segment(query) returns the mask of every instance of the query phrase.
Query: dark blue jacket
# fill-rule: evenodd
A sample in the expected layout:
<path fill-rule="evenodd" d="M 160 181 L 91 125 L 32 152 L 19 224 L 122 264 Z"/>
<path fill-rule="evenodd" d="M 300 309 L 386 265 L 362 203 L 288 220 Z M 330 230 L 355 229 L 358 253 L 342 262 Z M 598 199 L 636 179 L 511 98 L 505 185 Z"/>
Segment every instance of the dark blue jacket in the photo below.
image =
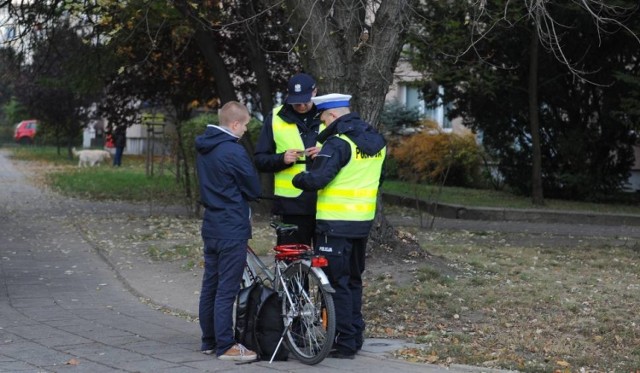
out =
<path fill-rule="evenodd" d="M 274 173 L 293 166 L 284 163 L 284 153 L 275 154 L 276 146 L 273 134 L 272 119 L 274 114 L 272 111 L 265 119 L 254 153 L 254 161 L 257 168 L 260 172 Z M 308 113 L 300 114 L 294 111 L 291 105 L 285 104 L 279 112 L 275 114 L 288 123 L 296 124 L 305 147 L 306 148 L 315 146 L 321 121 L 316 116 L 317 111 L 315 105 Z M 273 204 L 273 214 L 280 215 L 315 215 L 317 195 L 315 191 L 306 191 L 296 198 L 290 198 L 276 197 Z M 309 169 L 311 159 L 307 165 L 307 169 Z"/>
<path fill-rule="evenodd" d="M 123 125 L 117 127 L 114 131 L 113 138 L 115 147 L 118 148 L 122 148 L 126 147 L 126 131 L 127 127 Z"/>
<path fill-rule="evenodd" d="M 224 128 L 213 125 L 208 125 L 203 135 L 197 137 L 195 143 L 198 154 L 196 162 L 200 188 L 201 201 L 205 208 L 202 229 L 202 236 L 206 238 L 227 239 L 251 239 L 250 207 L 248 202 L 258 199 L 261 193 L 259 177 L 244 147 L 238 143 L 238 138 Z"/>
<path fill-rule="evenodd" d="M 385 138 L 371 126 L 360 118 L 357 113 L 349 113 L 338 118 L 318 136 L 318 141 L 322 143 L 322 149 L 315 159 L 310 170 L 296 175 L 293 179 L 293 185 L 304 190 L 315 191 L 323 188 L 331 182 L 340 171 L 351 159 L 351 148 L 348 143 L 335 135 L 343 134 L 350 138 L 363 152 L 369 155 L 374 155 L 383 149 L 386 145 Z M 316 232 L 333 236 L 354 238 L 367 237 L 371 228 L 372 222 L 368 221 L 334 221 L 318 220 L 316 224 Z M 382 173 L 380 182 L 382 184 Z"/>

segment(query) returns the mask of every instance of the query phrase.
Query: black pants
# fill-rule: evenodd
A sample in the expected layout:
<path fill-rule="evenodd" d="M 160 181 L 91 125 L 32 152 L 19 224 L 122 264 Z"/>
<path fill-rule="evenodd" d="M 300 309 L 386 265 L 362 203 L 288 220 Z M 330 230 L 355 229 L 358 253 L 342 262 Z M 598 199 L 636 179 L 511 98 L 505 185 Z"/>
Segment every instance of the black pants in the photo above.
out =
<path fill-rule="evenodd" d="M 302 243 L 311 246 L 313 245 L 313 240 L 315 233 L 316 220 L 314 215 L 282 215 L 282 222 L 288 224 L 294 224 L 298 226 L 298 231 L 290 236 L 278 238 L 277 244 L 283 244 Z"/>
<path fill-rule="evenodd" d="M 323 255 L 328 259 L 329 266 L 324 269 L 335 292 L 333 296 L 335 306 L 337 323 L 336 328 L 336 341 L 334 347 L 343 354 L 352 354 L 361 349 L 364 339 L 365 324 L 362 313 L 362 274 L 365 269 L 365 253 L 367 238 L 348 238 L 319 235 L 315 244 L 315 253 Z"/>

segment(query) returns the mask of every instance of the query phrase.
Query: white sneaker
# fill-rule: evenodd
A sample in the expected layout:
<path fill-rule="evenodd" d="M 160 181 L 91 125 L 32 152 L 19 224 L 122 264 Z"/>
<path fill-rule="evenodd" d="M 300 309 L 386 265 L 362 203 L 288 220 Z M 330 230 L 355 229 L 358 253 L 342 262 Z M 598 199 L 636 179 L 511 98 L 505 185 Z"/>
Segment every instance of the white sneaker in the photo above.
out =
<path fill-rule="evenodd" d="M 238 361 L 253 361 L 257 359 L 257 354 L 254 352 L 248 349 L 241 344 L 237 343 L 230 348 L 223 354 L 217 357 L 221 360 Z"/>

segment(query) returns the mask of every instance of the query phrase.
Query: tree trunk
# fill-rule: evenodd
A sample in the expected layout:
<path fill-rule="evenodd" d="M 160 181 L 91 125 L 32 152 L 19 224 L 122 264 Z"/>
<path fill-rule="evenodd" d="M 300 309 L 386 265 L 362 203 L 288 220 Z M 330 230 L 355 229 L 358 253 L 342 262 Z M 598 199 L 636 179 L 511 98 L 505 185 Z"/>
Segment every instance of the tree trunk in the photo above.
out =
<path fill-rule="evenodd" d="M 299 30 L 302 41 L 301 58 L 306 68 L 318 80 L 318 88 L 321 93 L 343 93 L 352 95 L 351 106 L 366 121 L 379 129 L 378 116 L 384 105 L 385 97 L 393 80 L 393 74 L 402 49 L 412 12 L 406 11 L 416 4 L 414 0 L 382 0 L 377 2 L 356 0 L 337 2 L 318 2 L 314 0 L 284 0 L 291 13 L 291 24 L 294 30 Z M 387 221 L 381 211 L 381 204 L 379 199 L 378 210 L 370 236 L 369 250 L 379 256 L 399 259 L 410 253 L 414 255 L 422 253 L 417 242 L 406 239 L 400 240 L 397 232 Z M 364 29 L 368 30 L 368 39 L 363 39 L 362 34 Z"/>
<path fill-rule="evenodd" d="M 344 93 L 353 95 L 351 103 L 352 108 L 373 125 L 378 128 L 377 118 L 384 105 L 385 97 L 393 80 L 393 73 L 400 55 L 408 28 L 410 12 L 405 11 L 414 5 L 414 0 L 382 0 L 375 5 L 369 1 L 319 2 L 312 0 L 286 0 L 286 4 L 292 11 L 291 23 L 300 33 L 306 47 L 301 50 L 301 58 L 308 71 L 317 79 L 319 90 L 324 93 Z M 365 29 L 369 31 L 369 36 L 366 42 L 361 42 L 361 35 Z"/>
<path fill-rule="evenodd" d="M 190 6 L 185 1 L 179 0 L 174 3 L 179 12 L 189 21 L 195 30 L 195 40 L 207 63 L 215 80 L 217 93 L 220 99 L 222 104 L 237 99 L 235 90 L 224 60 L 220 54 L 217 42 L 216 36 L 208 26 L 208 22 L 199 18 L 196 14 L 192 14 Z"/>
<path fill-rule="evenodd" d="M 267 66 L 265 56 L 260 46 L 261 39 L 261 30 L 257 22 L 260 21 L 256 12 L 257 3 L 261 0 L 248 0 L 247 4 L 239 6 L 239 11 L 243 18 L 247 20 L 243 25 L 245 30 L 245 35 L 244 39 L 247 45 L 247 52 L 253 71 L 255 75 L 260 103 L 260 111 L 265 116 L 270 112 L 273 106 L 271 83 L 270 77 Z"/>
<path fill-rule="evenodd" d="M 529 80 L 528 86 L 529 94 L 529 112 L 530 128 L 532 140 L 532 191 L 532 203 L 535 205 L 544 205 L 542 181 L 541 151 L 540 140 L 539 115 L 538 88 L 538 60 L 539 46 L 538 33 L 533 29 L 529 50 L 530 51 Z"/>

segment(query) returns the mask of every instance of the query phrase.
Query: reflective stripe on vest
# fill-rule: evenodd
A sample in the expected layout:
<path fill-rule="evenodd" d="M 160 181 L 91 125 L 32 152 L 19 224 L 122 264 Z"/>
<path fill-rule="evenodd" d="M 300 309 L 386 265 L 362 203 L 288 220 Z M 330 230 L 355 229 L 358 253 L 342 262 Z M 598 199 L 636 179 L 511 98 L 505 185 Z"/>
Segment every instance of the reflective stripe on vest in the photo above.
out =
<path fill-rule="evenodd" d="M 348 137 L 341 135 L 339 137 L 348 142 L 351 148 L 351 158 L 347 164 L 326 187 L 318 192 L 317 212 L 316 219 L 321 220 L 366 221 L 373 220 L 375 216 L 377 197 L 382 166 L 386 153 L 386 147 L 376 154 L 372 156 L 362 153 Z"/>

